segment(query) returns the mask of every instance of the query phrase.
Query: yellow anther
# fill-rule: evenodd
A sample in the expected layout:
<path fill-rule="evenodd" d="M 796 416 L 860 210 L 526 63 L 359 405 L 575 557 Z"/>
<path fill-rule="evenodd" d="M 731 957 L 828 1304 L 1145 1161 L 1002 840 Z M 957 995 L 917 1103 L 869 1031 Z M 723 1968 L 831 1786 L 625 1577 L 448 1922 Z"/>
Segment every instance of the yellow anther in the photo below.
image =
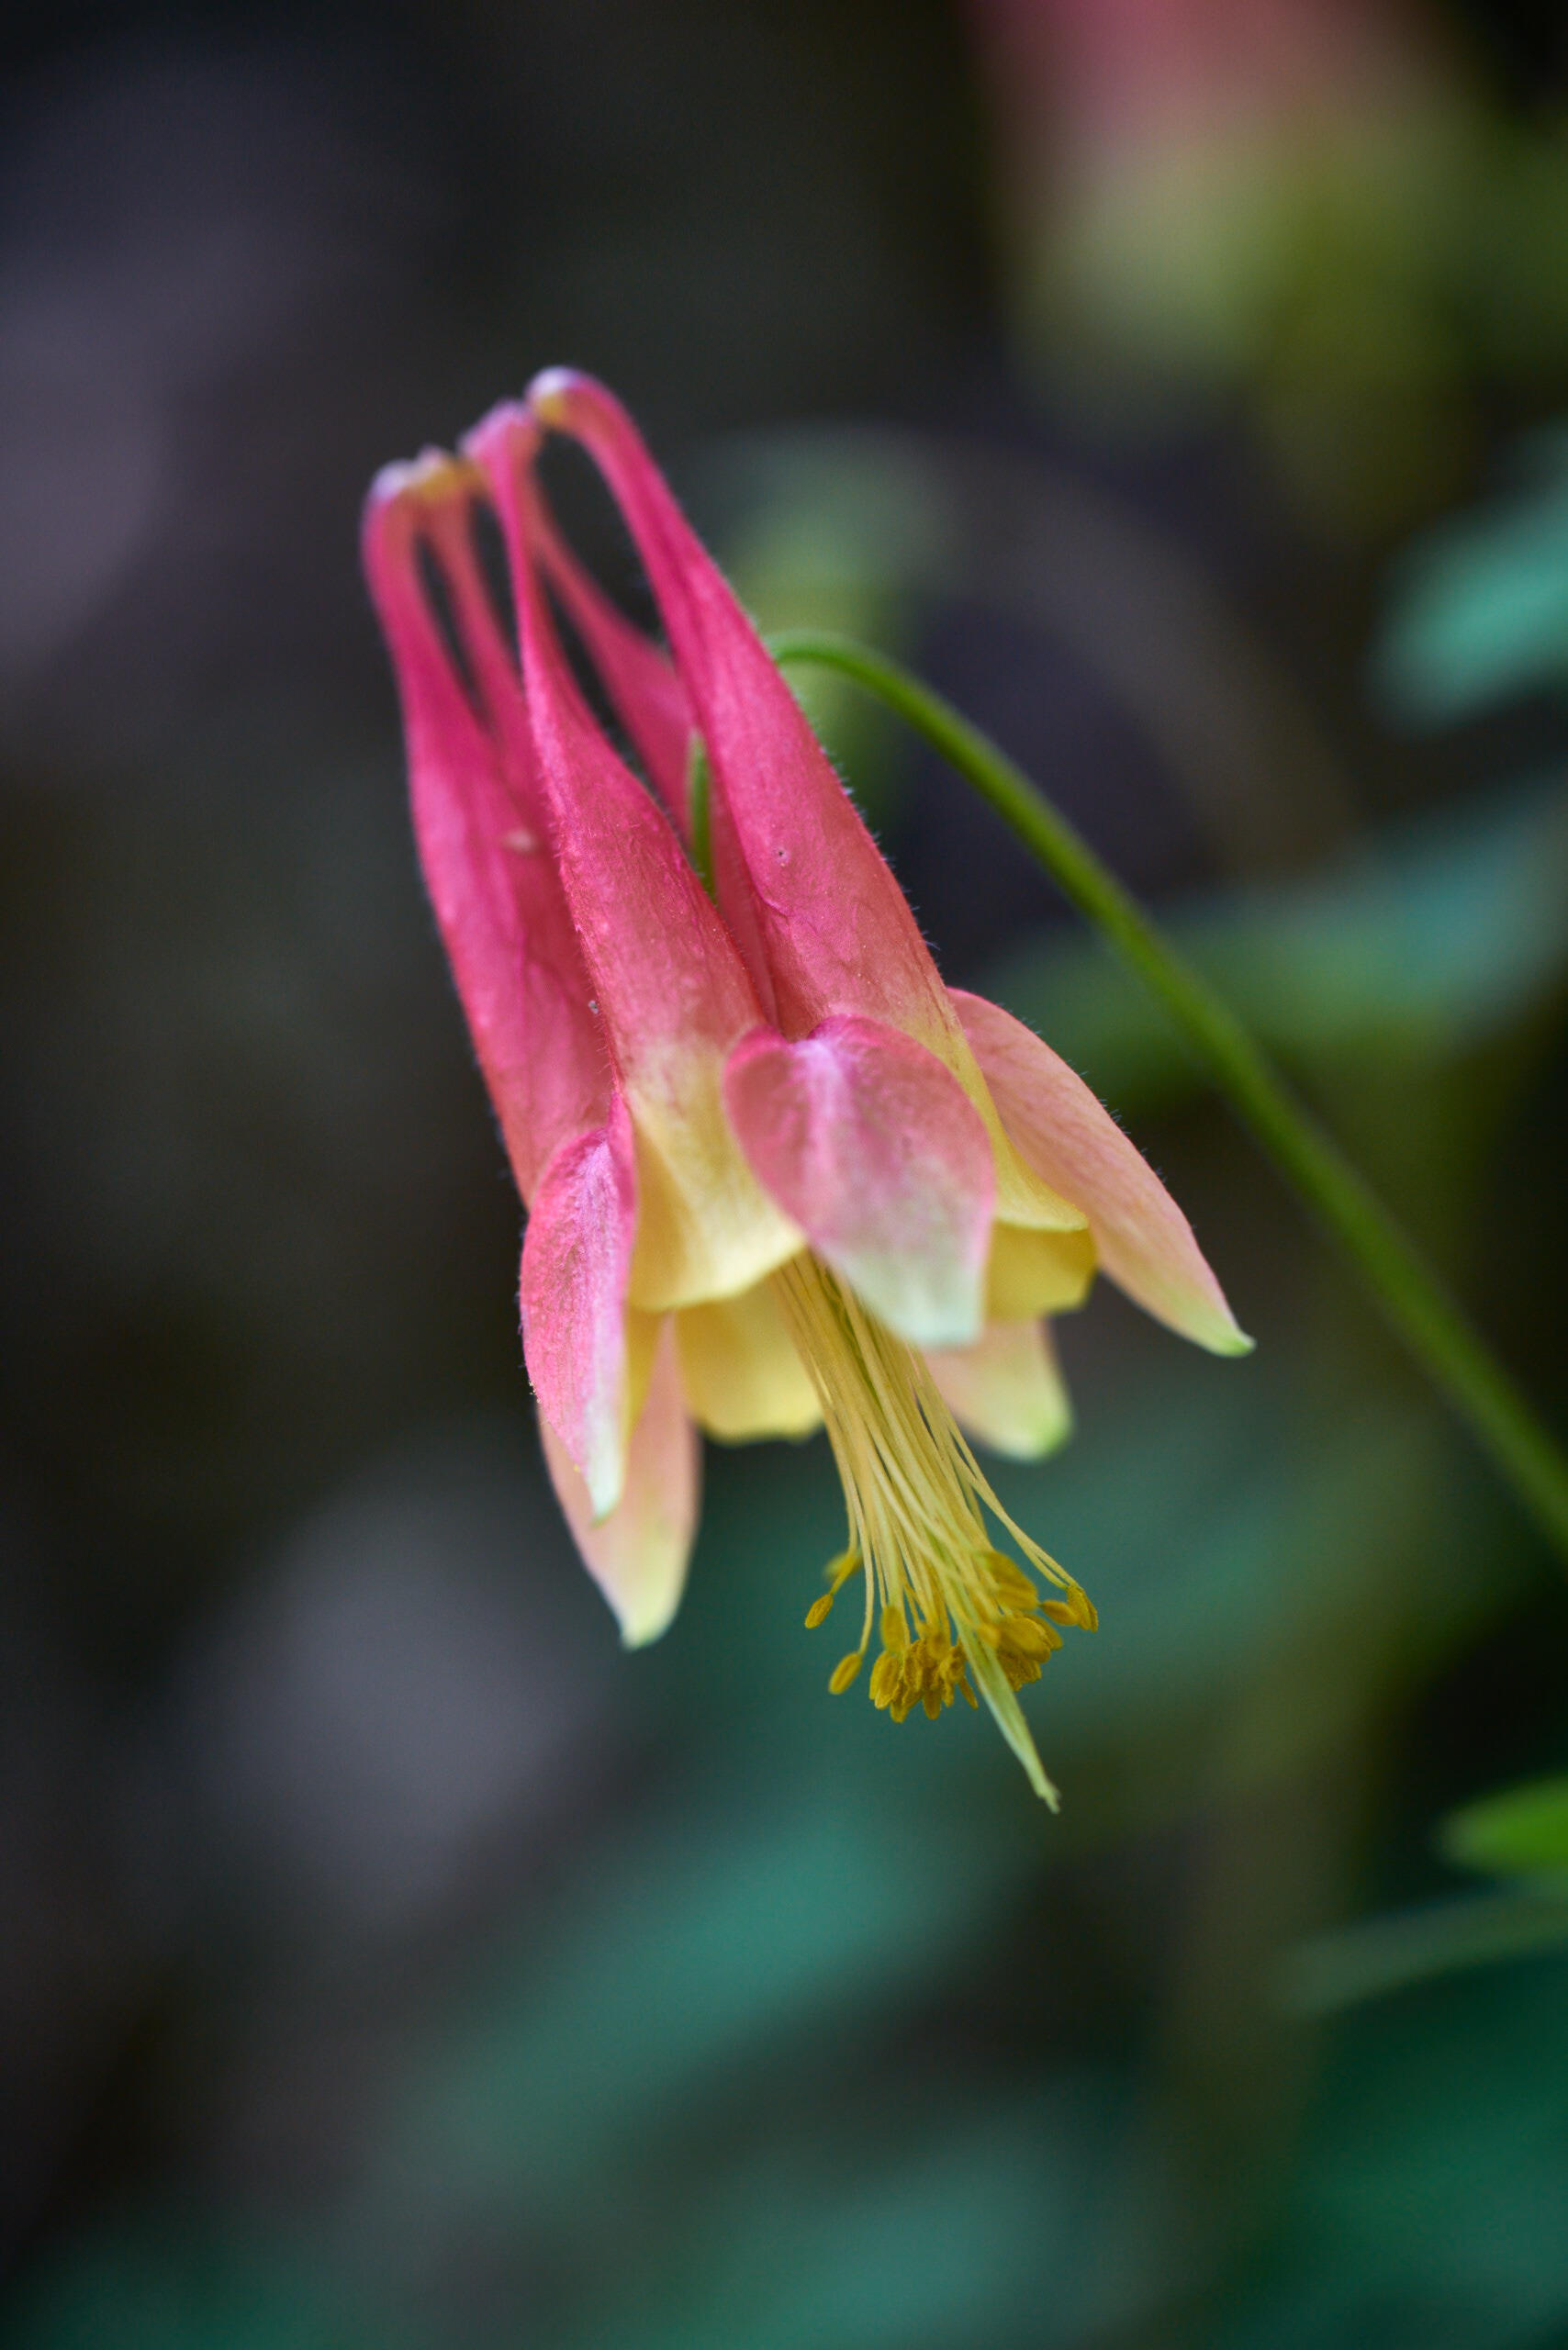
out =
<path fill-rule="evenodd" d="M 1061 1644 L 1060 1634 L 1052 1627 L 1034 1617 L 1018 1614 L 1006 1617 L 1001 1628 L 1002 1643 L 1016 1651 L 1038 1659 L 1046 1656 Z"/>
<path fill-rule="evenodd" d="M 1030 1610 L 1040 1604 L 1038 1592 L 1033 1581 L 1004 1553 L 993 1550 L 988 1556 L 987 1564 L 998 1600 L 1007 1606 Z"/>
<path fill-rule="evenodd" d="M 815 1629 L 831 1611 L 834 1599 L 846 1582 L 864 1566 L 858 1549 L 850 1547 L 831 1561 L 825 1571 L 829 1590 L 813 1603 L 806 1614 L 805 1622 L 807 1629 Z"/>
<path fill-rule="evenodd" d="M 830 1677 L 829 1687 L 831 1694 L 841 1694 L 850 1686 L 859 1672 L 863 1660 L 863 1651 L 857 1651 L 847 1653 L 840 1662 Z"/>
<path fill-rule="evenodd" d="M 1069 1583 L 1064 1597 L 1045 1599 L 1040 1602 L 1042 1611 L 1058 1624 L 1074 1626 L 1087 1629 L 1097 1628 L 1097 1614 L 1086 1593 L 1074 1583 Z"/>
<path fill-rule="evenodd" d="M 873 1702 L 881 1709 L 891 1703 L 900 1683 L 902 1673 L 902 1658 L 890 1652 L 883 1652 L 873 1666 L 868 1687 Z"/>
<path fill-rule="evenodd" d="M 909 1639 L 908 1629 L 902 1608 L 890 1604 L 884 1607 L 881 1613 L 879 1628 L 884 1650 L 896 1654 L 907 1647 Z"/>

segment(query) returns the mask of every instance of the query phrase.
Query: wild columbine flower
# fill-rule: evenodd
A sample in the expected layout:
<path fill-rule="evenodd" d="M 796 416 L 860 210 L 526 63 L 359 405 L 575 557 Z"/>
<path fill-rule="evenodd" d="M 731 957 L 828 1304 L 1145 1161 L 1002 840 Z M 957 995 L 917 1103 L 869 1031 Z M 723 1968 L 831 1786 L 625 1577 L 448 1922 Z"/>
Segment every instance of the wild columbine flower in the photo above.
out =
<path fill-rule="evenodd" d="M 826 1429 L 845 1487 L 848 1540 L 805 1618 L 814 1628 L 855 1576 L 864 1586 L 859 1636 L 830 1677 L 844 1691 L 879 1642 L 869 1693 L 896 1719 L 982 1695 L 1039 1794 L 1055 1803 L 1016 1697 L 1070 1628 L 1096 1623 L 1081 1587 L 1006 1515 L 959 1428 L 1011 1456 L 1039 1455 L 1065 1435 L 1069 1412 L 1042 1317 L 1081 1303 L 1098 1264 L 1159 1319 L 1218 1353 L 1248 1348 L 1175 1203 L 1079 1078 L 1010 1014 L 943 983 L 892 877 L 778 672 L 612 396 L 587 377 L 554 370 L 481 422 L 456 458 L 435 453 L 379 476 L 366 509 L 365 563 L 401 688 L 420 854 L 476 1046 L 528 1214 L 521 1285 L 524 1348 L 551 1476 L 580 1550 L 633 1644 L 656 1637 L 677 1608 L 699 1510 L 699 1428 L 730 1441 Z M 598 462 L 643 557 L 669 654 L 621 617 L 564 545 L 541 496 L 534 465 L 546 430 L 572 434 Z M 566 613 L 647 777 L 638 779 L 588 706 L 562 647 L 554 613 Z M 487 504 L 502 524 L 518 644 L 486 588 L 475 517 Z"/>

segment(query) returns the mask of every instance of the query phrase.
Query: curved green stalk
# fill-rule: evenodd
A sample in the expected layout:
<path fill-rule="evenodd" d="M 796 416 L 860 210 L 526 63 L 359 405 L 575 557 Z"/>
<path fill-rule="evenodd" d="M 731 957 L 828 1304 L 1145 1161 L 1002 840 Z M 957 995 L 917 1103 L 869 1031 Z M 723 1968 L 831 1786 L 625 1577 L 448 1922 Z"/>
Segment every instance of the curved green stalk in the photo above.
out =
<path fill-rule="evenodd" d="M 1568 1562 L 1568 1460 L 1424 1258 L 1329 1136 L 1284 1084 L 1240 1021 L 1178 953 L 1076 831 L 1012 761 L 944 699 L 888 657 L 827 632 L 796 629 L 773 638 L 770 649 L 780 663 L 810 663 L 838 671 L 879 699 L 927 740 L 994 809 L 1071 900 L 1142 978 L 1199 1053 L 1216 1083 L 1344 1250 L 1409 1351 L 1470 1428 Z"/>

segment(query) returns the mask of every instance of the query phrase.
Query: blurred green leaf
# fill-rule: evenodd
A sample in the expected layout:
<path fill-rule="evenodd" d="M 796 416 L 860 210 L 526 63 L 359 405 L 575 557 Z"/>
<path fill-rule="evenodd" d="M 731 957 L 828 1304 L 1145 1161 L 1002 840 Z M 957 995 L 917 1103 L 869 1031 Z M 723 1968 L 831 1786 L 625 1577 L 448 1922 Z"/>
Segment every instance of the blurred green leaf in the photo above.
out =
<path fill-rule="evenodd" d="M 819 1806 L 788 1785 L 742 1808 L 689 1802 L 641 1825 L 628 1844 L 602 1852 L 548 1935 L 525 1963 L 500 1969 L 411 2082 L 397 2140 L 412 2162 L 435 2166 L 446 2192 L 483 2202 L 529 2178 L 567 2199 L 585 2177 L 679 2113 L 692 2114 L 734 2067 L 799 2062 L 814 2039 L 835 2036 L 868 2006 L 889 2018 L 981 1930 L 992 1898 L 1015 1864 L 1007 1839 L 940 1822 L 902 1823 L 848 1801 Z"/>
<path fill-rule="evenodd" d="M 1311 1938 L 1287 1954 L 1280 1977 L 1281 1997 L 1287 2010 L 1303 2016 L 1322 2015 L 1442 1975 L 1568 1944 L 1568 1900 L 1542 1892 L 1522 1892 L 1436 1903 L 1373 1918 L 1340 1930 Z"/>
<path fill-rule="evenodd" d="M 1353 2019 L 1341 2033 L 1266 2262 L 1255 2263 L 1243 2306 L 1203 2335 L 1217 2350 L 1330 2350 L 1373 2343 L 1382 2350 L 1545 2350 L 1562 2342 L 1568 2319 L 1568 2134 L 1564 2125 L 1563 2079 L 1568 2078 L 1568 2014 L 1563 1961 L 1541 1957 L 1504 1975 L 1492 1970 L 1433 1985 Z"/>
<path fill-rule="evenodd" d="M 1510 695 L 1568 683 L 1568 427 L 1535 435 L 1523 445 L 1521 487 L 1509 500 L 1430 532 L 1410 550 L 1395 584 L 1394 610 L 1373 663 L 1373 687 L 1389 713 L 1409 722 L 1437 725 L 1462 717 Z"/>
<path fill-rule="evenodd" d="M 845 2116 L 825 2142 L 763 2143 L 717 2186 L 699 2224 L 697 2250 L 637 2280 L 633 2305 L 590 2330 L 595 2350 L 778 2350 L 808 2343 L 813 2350 L 889 2350 L 923 2343 L 1041 2344 L 1073 2339 L 1098 2283 L 1078 2219 L 1089 2177 L 1106 2169 L 1127 2122 L 1126 2094 L 1115 2080 L 1091 2076 L 1057 2084 L 1049 2093 L 930 2115 L 929 2126 L 896 2143 L 883 2114 L 870 2132 Z"/>
<path fill-rule="evenodd" d="M 1568 1774 L 1533 1781 L 1467 1805 L 1449 1815 L 1439 1829 L 1439 1844 L 1446 1857 L 1457 1864 L 1485 1874 L 1513 1879 L 1559 1875 L 1568 1884 Z"/>
<path fill-rule="evenodd" d="M 1439 1828 L 1439 1841 L 1445 1857 L 1459 1866 L 1514 1882 L 1510 1891 L 1427 1905 L 1379 1917 L 1313 1939 L 1289 1953 L 1281 1977 L 1285 2006 L 1301 2014 L 1322 2014 L 1443 1975 L 1568 1944 L 1568 1779 L 1567 1775 L 1537 1780 L 1466 1806 L 1450 1814 Z"/>

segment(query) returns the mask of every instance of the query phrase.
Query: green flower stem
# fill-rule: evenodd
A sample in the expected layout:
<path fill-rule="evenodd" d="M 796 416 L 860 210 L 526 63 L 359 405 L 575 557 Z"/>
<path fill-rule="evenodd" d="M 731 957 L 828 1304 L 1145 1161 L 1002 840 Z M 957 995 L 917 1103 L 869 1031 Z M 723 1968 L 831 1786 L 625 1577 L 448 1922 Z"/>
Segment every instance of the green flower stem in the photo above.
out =
<path fill-rule="evenodd" d="M 1182 957 L 1074 829 L 1012 761 L 946 701 L 886 656 L 831 633 L 795 629 L 773 638 L 770 648 L 779 663 L 809 663 L 842 673 L 881 701 L 926 739 L 991 804 L 1084 915 L 1109 939 L 1167 1009 L 1240 1115 L 1346 1252 L 1409 1352 L 1448 1399 L 1568 1563 L 1568 1460 L 1433 1270 L 1322 1126 L 1291 1092 L 1231 1010 Z"/>

